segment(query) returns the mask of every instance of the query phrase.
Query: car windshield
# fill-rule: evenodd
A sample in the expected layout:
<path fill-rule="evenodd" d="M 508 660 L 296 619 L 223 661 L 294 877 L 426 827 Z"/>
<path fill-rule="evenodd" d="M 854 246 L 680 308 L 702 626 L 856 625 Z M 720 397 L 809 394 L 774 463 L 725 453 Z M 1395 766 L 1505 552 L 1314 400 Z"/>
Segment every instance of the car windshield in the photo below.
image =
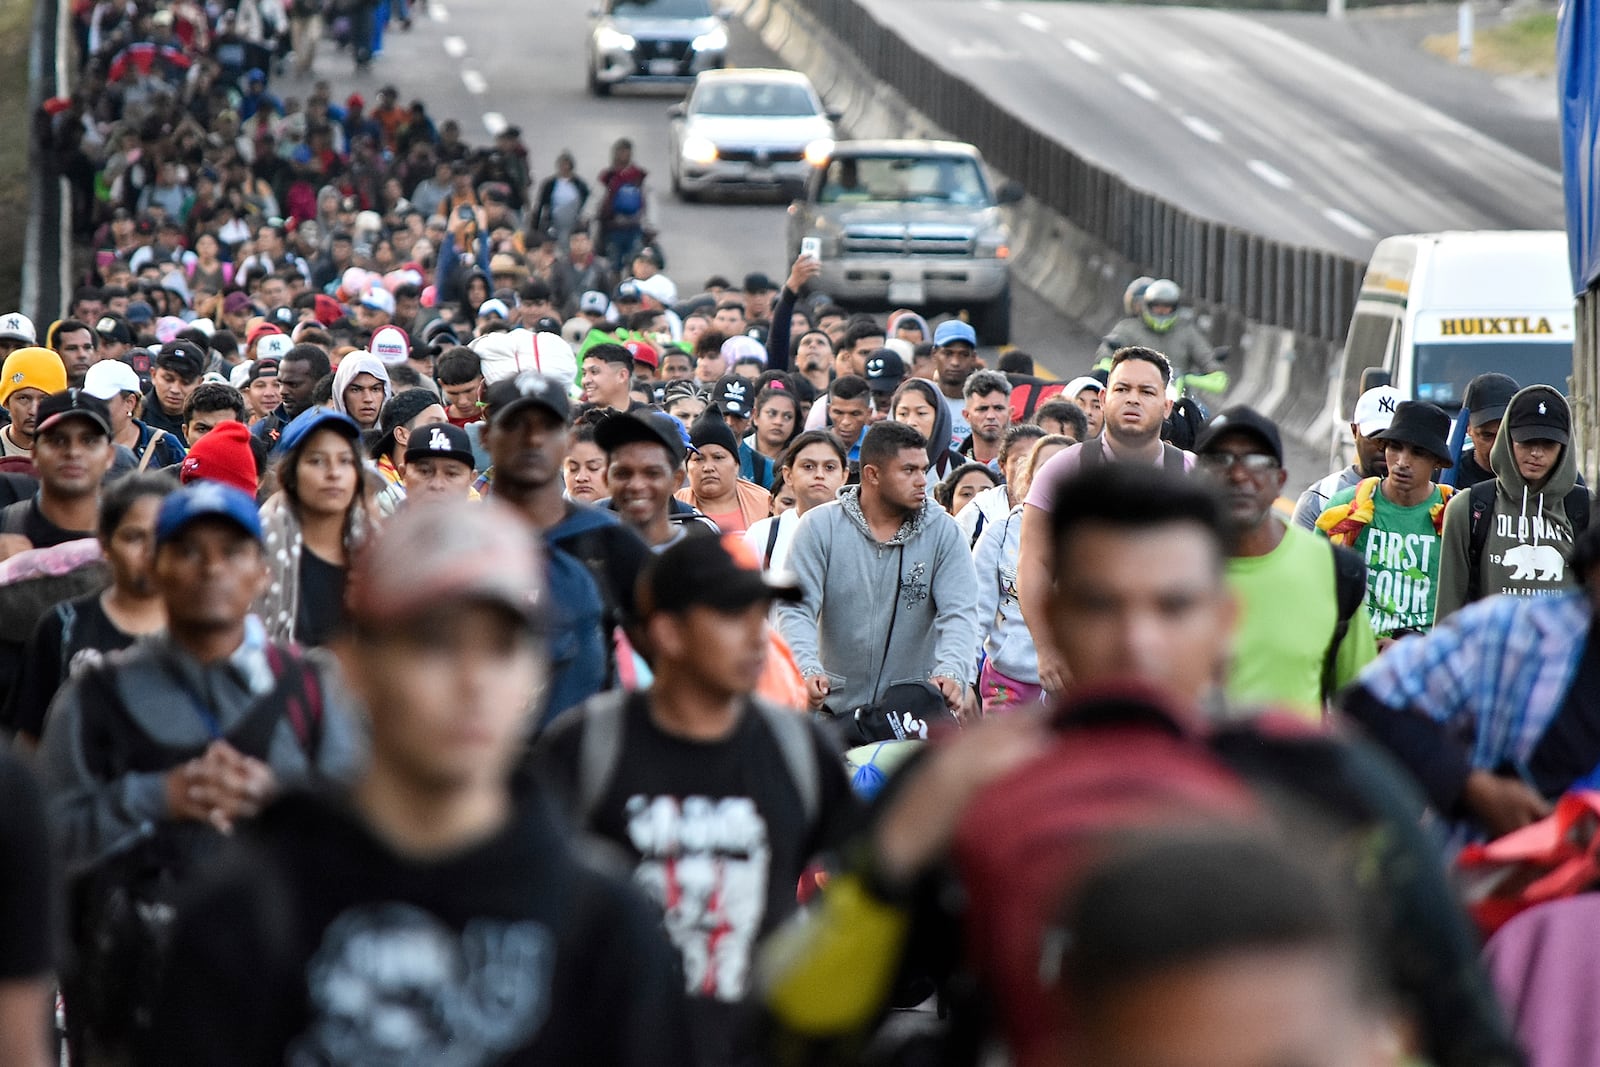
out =
<path fill-rule="evenodd" d="M 616 0 L 611 9 L 612 16 L 622 18 L 701 19 L 711 17 L 712 13 L 708 0 Z"/>
<path fill-rule="evenodd" d="M 813 116 L 818 113 L 813 99 L 803 86 L 791 83 L 726 81 L 703 86 L 694 95 L 692 113 L 708 116 L 793 117 Z"/>
<path fill-rule="evenodd" d="M 1545 384 L 1566 392 L 1568 379 L 1572 372 L 1572 345 L 1568 342 L 1512 342 L 1466 343 L 1421 343 L 1415 346 L 1415 391 L 1418 399 L 1432 402 L 1451 412 L 1459 410 L 1467 383 L 1479 374 L 1495 372 L 1508 374 L 1522 385 Z"/>
<path fill-rule="evenodd" d="M 958 157 L 938 156 L 928 157 L 897 156 L 893 157 L 844 157 L 830 162 L 818 199 L 823 203 L 859 201 L 880 202 L 947 203 L 969 206 L 985 206 L 991 202 L 985 182 L 975 161 Z"/>

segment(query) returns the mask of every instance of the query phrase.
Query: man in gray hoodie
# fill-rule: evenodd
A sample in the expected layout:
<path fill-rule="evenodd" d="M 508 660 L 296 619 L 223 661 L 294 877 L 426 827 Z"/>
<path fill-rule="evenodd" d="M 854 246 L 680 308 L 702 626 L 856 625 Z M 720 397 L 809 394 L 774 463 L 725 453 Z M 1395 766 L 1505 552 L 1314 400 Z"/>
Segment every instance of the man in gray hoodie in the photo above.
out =
<path fill-rule="evenodd" d="M 1532 385 L 1519 390 L 1510 402 L 1488 458 L 1494 477 L 1454 496 L 1445 508 L 1435 620 L 1441 620 L 1471 601 L 1498 594 L 1536 596 L 1562 593 L 1577 584 L 1570 567 L 1575 539 L 1589 523 L 1589 491 L 1579 483 L 1575 457 L 1570 446 L 1571 414 L 1561 392 L 1547 385 Z"/>
<path fill-rule="evenodd" d="M 972 560 L 959 526 L 927 495 L 927 441 L 914 428 L 887 420 L 871 427 L 861 446 L 861 485 L 844 487 L 837 500 L 807 512 L 797 529 L 788 561 L 804 594 L 801 601 L 777 605 L 778 627 L 805 678 L 811 705 L 842 714 L 879 699 L 892 683 L 927 679 L 940 690 L 948 706 L 960 716 L 971 708 L 971 650 L 977 646 L 976 580 Z"/>

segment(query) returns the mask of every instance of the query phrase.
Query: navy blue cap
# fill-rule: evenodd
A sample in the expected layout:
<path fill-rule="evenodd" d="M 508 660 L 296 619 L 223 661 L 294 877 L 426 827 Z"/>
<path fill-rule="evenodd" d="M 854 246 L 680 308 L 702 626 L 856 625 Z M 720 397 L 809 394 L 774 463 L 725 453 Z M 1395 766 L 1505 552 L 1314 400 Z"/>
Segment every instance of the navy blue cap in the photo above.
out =
<path fill-rule="evenodd" d="M 191 483 L 169 494 L 163 501 L 156 524 L 156 542 L 158 546 L 170 541 L 195 521 L 205 518 L 220 518 L 233 522 L 253 538 L 260 541 L 263 535 L 256 503 L 250 495 L 236 488 L 219 482 L 204 480 Z"/>
<path fill-rule="evenodd" d="M 277 449 L 285 452 L 292 451 L 314 431 L 322 429 L 334 429 L 354 441 L 359 441 L 361 433 L 359 425 L 348 415 L 321 407 L 313 407 L 296 416 L 284 429 L 278 441 Z"/>

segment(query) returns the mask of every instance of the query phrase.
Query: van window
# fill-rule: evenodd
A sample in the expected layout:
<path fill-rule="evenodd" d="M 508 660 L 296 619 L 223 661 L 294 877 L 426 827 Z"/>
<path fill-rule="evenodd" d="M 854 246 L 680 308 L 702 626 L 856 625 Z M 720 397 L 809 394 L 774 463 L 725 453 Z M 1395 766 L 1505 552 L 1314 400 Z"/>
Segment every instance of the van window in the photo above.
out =
<path fill-rule="evenodd" d="M 1496 372 L 1508 374 L 1523 386 L 1538 384 L 1551 385 L 1566 394 L 1572 369 L 1572 345 L 1568 342 L 1514 342 L 1468 343 L 1453 341 L 1416 344 L 1414 350 L 1415 398 L 1435 403 L 1450 412 L 1459 409 L 1467 382 L 1481 373 Z"/>
<path fill-rule="evenodd" d="M 1349 421 L 1361 391 L 1360 384 L 1365 370 L 1387 366 L 1387 358 L 1396 341 L 1394 337 L 1399 325 L 1399 320 L 1390 316 L 1358 311 L 1353 318 L 1345 348 L 1345 367 L 1341 393 L 1340 418 Z"/>

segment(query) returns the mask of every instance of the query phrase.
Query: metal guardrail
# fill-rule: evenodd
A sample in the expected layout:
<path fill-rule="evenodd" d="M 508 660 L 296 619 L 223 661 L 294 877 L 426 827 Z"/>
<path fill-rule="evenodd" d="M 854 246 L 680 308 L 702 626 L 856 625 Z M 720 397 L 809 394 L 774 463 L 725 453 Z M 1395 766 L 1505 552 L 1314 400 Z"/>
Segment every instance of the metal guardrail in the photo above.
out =
<path fill-rule="evenodd" d="M 1136 188 L 1006 111 L 977 85 L 944 68 L 873 17 L 855 0 L 798 0 L 816 20 L 849 46 L 870 74 L 895 87 L 908 103 L 954 136 L 977 146 L 995 168 L 1023 185 L 1031 195 L 1149 275 L 1174 279 L 1196 304 L 1228 309 L 1251 321 L 1335 344 L 1344 339 L 1366 264 L 1335 253 L 1282 243 L 1214 220 L 1199 218 L 1167 201 Z"/>

